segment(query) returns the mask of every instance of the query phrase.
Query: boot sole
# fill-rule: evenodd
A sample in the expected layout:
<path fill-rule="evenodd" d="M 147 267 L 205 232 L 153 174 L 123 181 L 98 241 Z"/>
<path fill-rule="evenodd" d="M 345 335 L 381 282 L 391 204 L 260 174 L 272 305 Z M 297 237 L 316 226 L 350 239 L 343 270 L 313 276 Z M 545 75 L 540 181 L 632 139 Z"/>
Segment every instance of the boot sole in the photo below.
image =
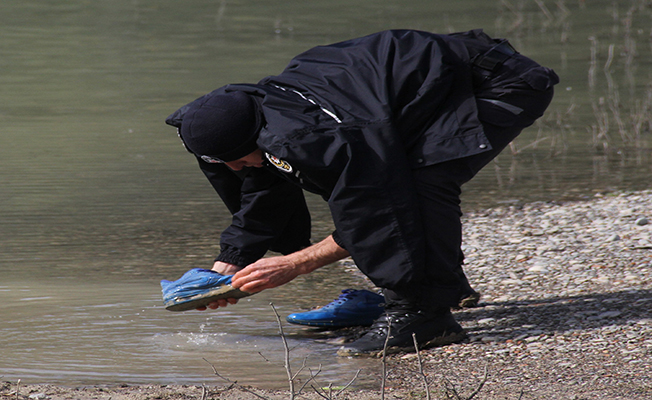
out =
<path fill-rule="evenodd" d="M 433 347 L 438 347 L 460 342 L 467 337 L 466 333 L 463 329 L 461 332 L 453 332 L 439 336 L 419 346 L 420 350 Z M 366 352 L 357 352 L 349 351 L 344 347 L 337 351 L 337 356 L 348 357 L 372 357 L 379 358 L 383 356 L 383 349 Z M 385 354 L 393 354 L 403 352 L 414 352 L 416 348 L 413 345 L 409 346 L 388 346 L 386 350 Z"/>
<path fill-rule="evenodd" d="M 232 287 L 231 285 L 225 285 L 218 288 L 210 290 L 204 293 L 185 298 L 176 298 L 165 303 L 166 310 L 177 312 L 192 310 L 197 308 L 206 306 L 210 303 L 220 299 L 236 298 L 237 299 L 252 295 L 252 293 L 248 293 Z"/>
<path fill-rule="evenodd" d="M 457 309 L 470 308 L 474 308 L 478 306 L 479 302 L 481 296 L 480 293 L 473 293 L 461 299 L 460 300 Z"/>

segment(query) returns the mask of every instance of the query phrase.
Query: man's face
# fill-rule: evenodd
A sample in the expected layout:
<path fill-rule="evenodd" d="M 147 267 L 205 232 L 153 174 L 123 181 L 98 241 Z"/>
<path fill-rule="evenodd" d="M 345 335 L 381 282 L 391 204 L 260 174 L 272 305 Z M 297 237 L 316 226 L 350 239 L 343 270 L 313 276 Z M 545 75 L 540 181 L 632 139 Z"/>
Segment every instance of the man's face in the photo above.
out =
<path fill-rule="evenodd" d="M 263 157 L 261 149 L 256 149 L 255 151 L 247 155 L 236 160 L 224 163 L 230 168 L 235 171 L 239 171 L 245 167 L 254 167 L 259 168 L 263 166 Z"/>

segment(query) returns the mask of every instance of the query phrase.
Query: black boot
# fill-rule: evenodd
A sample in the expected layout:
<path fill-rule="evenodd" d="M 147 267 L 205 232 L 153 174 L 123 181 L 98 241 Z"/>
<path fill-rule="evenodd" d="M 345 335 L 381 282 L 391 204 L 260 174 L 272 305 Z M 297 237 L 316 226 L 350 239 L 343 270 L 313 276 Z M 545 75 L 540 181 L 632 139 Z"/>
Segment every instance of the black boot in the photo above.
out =
<path fill-rule="evenodd" d="M 462 284 L 461 293 L 457 308 L 470 308 L 477 307 L 480 299 L 481 295 L 472 288 L 464 272 L 462 267 L 462 263 L 460 263 L 457 268 L 455 272 L 456 272 Z"/>
<path fill-rule="evenodd" d="M 387 336 L 388 326 L 391 330 L 391 334 L 387 343 L 387 353 L 406 351 L 415 351 L 412 334 L 415 334 L 419 348 L 445 345 L 458 342 L 465 338 L 466 334 L 462 327 L 457 323 L 448 309 L 433 313 L 426 313 L 401 306 L 393 306 L 387 305 L 385 312 L 372 325 L 370 329 L 359 339 L 340 348 L 336 354 L 343 356 L 359 356 L 363 355 L 374 356 L 382 355 Z"/>

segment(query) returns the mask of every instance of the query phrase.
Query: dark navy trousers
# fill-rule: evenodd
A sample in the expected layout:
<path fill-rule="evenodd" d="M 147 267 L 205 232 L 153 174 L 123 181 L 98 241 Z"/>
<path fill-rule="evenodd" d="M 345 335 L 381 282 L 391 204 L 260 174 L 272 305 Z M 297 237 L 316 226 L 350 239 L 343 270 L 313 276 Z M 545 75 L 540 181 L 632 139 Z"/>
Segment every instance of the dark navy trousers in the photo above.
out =
<path fill-rule="evenodd" d="M 460 198 L 462 185 L 470 180 L 527 127 L 533 124 L 545 111 L 553 97 L 553 87 L 543 88 L 519 78 L 519 72 L 535 63 L 524 56 L 517 55 L 507 61 L 494 73 L 485 73 L 486 79 L 476 90 L 476 98 L 481 122 L 492 149 L 483 153 L 413 170 L 413 177 L 418 195 L 421 216 L 426 226 L 426 264 L 417 276 L 429 283 L 423 293 L 414 293 L 408 296 L 385 289 L 385 297 L 388 302 L 409 303 L 417 302 L 418 308 L 437 310 L 457 305 L 461 296 L 469 292 L 470 288 L 462 269 L 464 256 L 461 249 L 462 233 Z"/>

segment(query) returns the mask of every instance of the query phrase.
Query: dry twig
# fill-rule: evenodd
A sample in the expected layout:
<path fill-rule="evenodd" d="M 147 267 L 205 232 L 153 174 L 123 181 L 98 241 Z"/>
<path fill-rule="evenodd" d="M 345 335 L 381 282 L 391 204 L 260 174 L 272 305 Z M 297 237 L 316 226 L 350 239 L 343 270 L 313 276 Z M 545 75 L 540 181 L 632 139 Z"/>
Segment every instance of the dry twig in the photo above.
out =
<path fill-rule="evenodd" d="M 320 392 L 319 388 L 318 388 L 311 384 L 312 389 L 321 397 L 330 400 L 337 398 L 341 394 L 348 388 L 349 388 L 358 377 L 362 369 L 357 369 L 356 373 L 352 379 L 344 386 L 334 394 L 333 393 L 332 383 L 328 384 L 329 391 L 328 396 Z M 317 375 L 321 372 L 321 365 L 320 363 L 318 372 L 313 375 L 312 370 L 309 369 L 311 377 L 307 382 L 305 382 L 297 394 L 300 394 L 304 387 L 312 380 L 319 386 L 321 386 L 315 379 Z"/>
<path fill-rule="evenodd" d="M 386 369 L 386 356 L 387 348 L 391 330 L 391 319 L 388 315 L 387 319 L 388 323 L 387 330 L 387 335 L 384 344 L 382 352 L 382 369 L 381 392 L 381 400 L 384 400 L 386 378 L 387 374 Z"/>
<path fill-rule="evenodd" d="M 202 385 L 202 395 L 201 400 L 206 400 L 207 396 L 207 390 L 205 385 L 203 383 Z"/>
<path fill-rule="evenodd" d="M 447 395 L 452 394 L 456 400 L 472 400 L 480 391 L 486 382 L 488 378 L 488 372 L 487 365 L 485 365 L 484 374 L 483 378 L 476 389 L 467 397 L 462 398 L 457 391 L 454 384 L 444 377 L 444 381 L 446 384 L 445 390 Z"/>
<path fill-rule="evenodd" d="M 316 379 L 315 379 L 320 372 L 321 374 L 321 364 L 320 364 L 316 373 L 314 374 L 313 374 L 311 369 L 309 368 L 310 377 L 302 386 L 297 393 L 299 395 L 308 383 L 310 383 L 310 381 L 315 381 L 316 383 Z M 312 386 L 314 390 L 314 386 L 310 385 Z"/>
<path fill-rule="evenodd" d="M 345 390 L 353 384 L 353 383 L 358 377 L 361 371 L 361 369 L 357 369 L 356 373 L 352 379 L 341 389 L 337 392 L 335 396 L 337 397 L 338 396 Z"/>
<path fill-rule="evenodd" d="M 210 363 L 207 359 L 203 358 L 211 367 L 212 368 L 215 375 L 220 378 L 231 384 L 229 388 L 234 386 L 239 388 L 239 389 L 252 394 L 257 397 L 263 400 L 268 400 L 267 398 L 262 396 L 255 392 L 243 386 L 238 384 L 237 381 L 233 381 L 228 378 L 223 376 L 218 373 L 214 365 Z"/>
<path fill-rule="evenodd" d="M 486 364 L 485 363 L 484 374 L 483 379 L 475 390 L 466 400 L 470 400 L 477 395 L 482 388 L 486 382 L 488 378 L 488 369 Z"/>
<path fill-rule="evenodd" d="M 274 305 L 270 301 L 270 305 L 276 317 L 279 329 L 279 333 L 281 337 L 284 346 L 285 354 L 285 367 L 288 378 L 288 380 L 290 391 L 290 399 L 292 400 L 295 398 L 294 381 L 295 375 L 294 377 L 291 371 L 290 358 L 290 350 L 286 339 L 284 334 L 280 317 Z M 305 359 L 304 361 L 304 367 L 305 365 Z"/>
<path fill-rule="evenodd" d="M 426 375 L 425 375 L 422 362 L 419 348 L 415 333 L 413 333 L 412 336 L 417 358 L 419 370 L 419 374 L 420 374 L 423 380 L 424 384 L 424 388 L 426 392 L 426 396 L 427 400 L 430 400 L 431 398 L 429 386 Z"/>

